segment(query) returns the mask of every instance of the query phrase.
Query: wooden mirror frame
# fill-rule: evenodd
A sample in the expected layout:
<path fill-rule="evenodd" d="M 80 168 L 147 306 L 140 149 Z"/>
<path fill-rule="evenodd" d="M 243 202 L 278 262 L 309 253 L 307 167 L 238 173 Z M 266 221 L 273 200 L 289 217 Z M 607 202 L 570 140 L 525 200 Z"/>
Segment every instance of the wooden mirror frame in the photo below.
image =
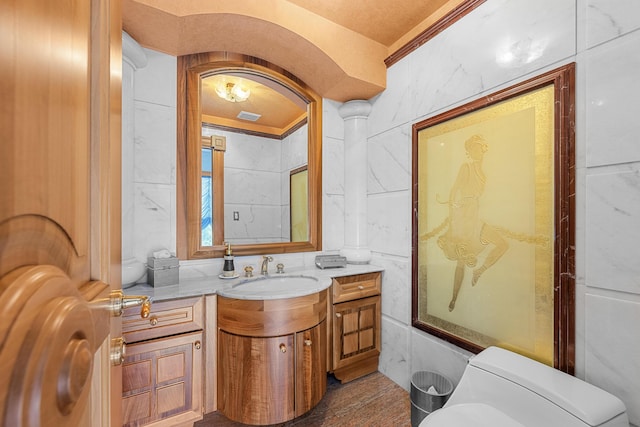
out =
<path fill-rule="evenodd" d="M 223 258 L 225 246 L 214 239 L 214 246 L 200 246 L 200 177 L 202 124 L 201 119 L 200 87 L 201 77 L 213 72 L 240 71 L 268 78 L 289 89 L 305 100 L 308 105 L 308 119 L 309 229 L 309 242 L 281 242 L 233 245 L 234 255 L 251 255 L 319 251 L 321 247 L 322 226 L 321 222 L 322 198 L 321 184 L 322 180 L 322 99 L 299 79 L 285 70 L 258 58 L 225 52 L 211 52 L 180 56 L 177 61 L 178 84 L 177 99 L 177 256 L 181 259 Z"/>

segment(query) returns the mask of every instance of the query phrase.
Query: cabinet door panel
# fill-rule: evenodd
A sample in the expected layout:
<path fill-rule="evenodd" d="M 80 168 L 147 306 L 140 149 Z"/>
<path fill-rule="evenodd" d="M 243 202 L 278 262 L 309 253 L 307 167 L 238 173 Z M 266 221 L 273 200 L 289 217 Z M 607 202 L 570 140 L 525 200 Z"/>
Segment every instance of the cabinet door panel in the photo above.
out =
<path fill-rule="evenodd" d="M 351 363 L 375 356 L 380 354 L 380 296 L 376 296 L 333 305 L 333 370 L 347 366 Z"/>
<path fill-rule="evenodd" d="M 314 407 L 322 398 L 326 391 L 326 384 L 327 380 L 326 369 L 326 360 L 325 341 L 327 336 L 326 327 L 326 321 L 322 321 L 320 324 L 308 330 L 296 333 L 296 384 L 295 395 L 296 399 L 295 406 L 296 416 L 300 416 Z"/>
<path fill-rule="evenodd" d="M 194 421 L 201 418 L 202 352 L 200 348 L 202 340 L 202 332 L 186 334 L 128 345 L 123 370 L 123 426 L 135 426 L 150 423 L 171 416 L 174 423 Z"/>
<path fill-rule="evenodd" d="M 280 423 L 294 418 L 294 363 L 295 351 L 293 334 L 284 336 L 270 338 L 238 336 L 220 330 L 218 337 L 219 358 L 218 363 L 218 409 L 229 419 L 247 424 L 256 424 L 260 425 Z"/>

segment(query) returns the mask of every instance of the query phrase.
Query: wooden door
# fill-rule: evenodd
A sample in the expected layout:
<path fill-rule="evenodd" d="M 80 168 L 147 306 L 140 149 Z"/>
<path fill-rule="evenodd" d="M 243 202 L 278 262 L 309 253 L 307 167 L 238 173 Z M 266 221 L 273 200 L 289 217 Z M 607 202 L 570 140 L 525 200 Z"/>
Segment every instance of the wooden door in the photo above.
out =
<path fill-rule="evenodd" d="M 317 405 L 323 397 L 326 392 L 327 377 L 326 366 L 326 345 L 327 333 L 326 320 L 323 320 L 321 323 L 310 329 L 296 333 L 296 359 L 295 416 L 297 417 L 304 414 Z"/>
<path fill-rule="evenodd" d="M 0 13 L 0 262 L 0 327 L 0 424 L 7 426 L 103 426 L 120 424 L 118 412 L 119 400 L 110 400 L 111 387 L 115 397 L 120 395 L 117 373 L 110 370 L 108 337 L 112 326 L 118 334 L 118 321 L 113 322 L 109 310 L 111 284 L 120 288 L 120 117 L 121 21 L 120 0 L 73 1 L 3 0 Z"/>
<path fill-rule="evenodd" d="M 220 330 L 218 336 L 218 409 L 229 419 L 247 424 L 264 425 L 280 423 L 294 418 L 294 363 L 295 351 L 293 334 L 284 336 L 263 338 L 233 335 Z"/>

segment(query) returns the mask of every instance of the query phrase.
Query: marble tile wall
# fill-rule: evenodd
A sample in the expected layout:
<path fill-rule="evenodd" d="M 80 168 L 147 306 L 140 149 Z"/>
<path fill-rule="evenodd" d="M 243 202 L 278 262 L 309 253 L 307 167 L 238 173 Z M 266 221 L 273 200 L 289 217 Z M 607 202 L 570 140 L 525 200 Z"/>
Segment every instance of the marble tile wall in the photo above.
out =
<path fill-rule="evenodd" d="M 133 163 L 132 184 L 132 203 L 127 203 L 127 215 L 122 224 L 123 232 L 123 253 L 130 252 L 140 261 L 146 263 L 147 258 L 155 251 L 166 248 L 175 253 L 175 226 L 176 204 L 175 200 L 176 104 L 176 58 L 144 48 L 148 61 L 146 66 L 136 70 L 133 77 L 133 148 L 125 153 L 123 148 L 123 169 Z"/>
<path fill-rule="evenodd" d="M 640 335 L 635 332 L 633 327 L 640 319 L 640 266 L 636 249 L 640 236 L 640 123 L 637 119 L 639 110 L 637 101 L 640 96 L 637 78 L 640 73 L 640 3 L 636 1 L 585 0 L 579 4 L 583 7 L 584 22 L 578 34 L 580 59 L 585 71 L 582 81 L 583 101 L 578 130 L 584 149 L 583 169 L 580 175 L 583 191 L 582 255 L 579 259 L 578 295 L 583 305 L 583 314 L 578 337 L 584 366 L 581 373 L 587 381 L 594 383 L 621 397 L 627 406 L 631 423 L 640 426 L 640 358 L 634 355 L 640 354 Z"/>
<path fill-rule="evenodd" d="M 576 201 L 576 292 L 576 375 L 619 396 L 627 405 L 631 423 L 640 426 L 640 335 L 633 332 L 640 315 L 640 269 L 635 248 L 640 238 L 640 125 L 637 103 L 640 89 L 635 81 L 640 73 L 640 3 L 633 0 L 493 0 L 487 2 L 388 70 L 387 90 L 371 100 L 373 107 L 369 120 L 368 154 L 369 175 L 368 188 L 370 249 L 374 252 L 373 263 L 385 266 L 383 286 L 383 346 L 380 370 L 408 390 L 412 372 L 425 369 L 441 372 L 457 382 L 462 374 L 469 353 L 411 327 L 411 124 L 570 62 L 577 62 L 576 105 L 577 196 Z M 505 60 L 510 49 L 514 54 L 510 63 Z M 533 54 L 525 56 L 516 54 L 527 50 Z"/>

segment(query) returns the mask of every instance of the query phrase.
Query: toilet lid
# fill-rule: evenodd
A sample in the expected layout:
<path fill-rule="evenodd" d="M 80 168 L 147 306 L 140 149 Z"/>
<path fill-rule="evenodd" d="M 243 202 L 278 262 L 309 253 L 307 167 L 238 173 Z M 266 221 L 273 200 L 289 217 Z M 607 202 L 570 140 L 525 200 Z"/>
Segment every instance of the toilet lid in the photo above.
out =
<path fill-rule="evenodd" d="M 420 423 L 419 427 L 467 427 L 471 426 L 478 427 L 524 427 L 524 426 L 493 407 L 482 403 L 466 403 L 453 405 L 435 411 L 430 414 Z"/>

